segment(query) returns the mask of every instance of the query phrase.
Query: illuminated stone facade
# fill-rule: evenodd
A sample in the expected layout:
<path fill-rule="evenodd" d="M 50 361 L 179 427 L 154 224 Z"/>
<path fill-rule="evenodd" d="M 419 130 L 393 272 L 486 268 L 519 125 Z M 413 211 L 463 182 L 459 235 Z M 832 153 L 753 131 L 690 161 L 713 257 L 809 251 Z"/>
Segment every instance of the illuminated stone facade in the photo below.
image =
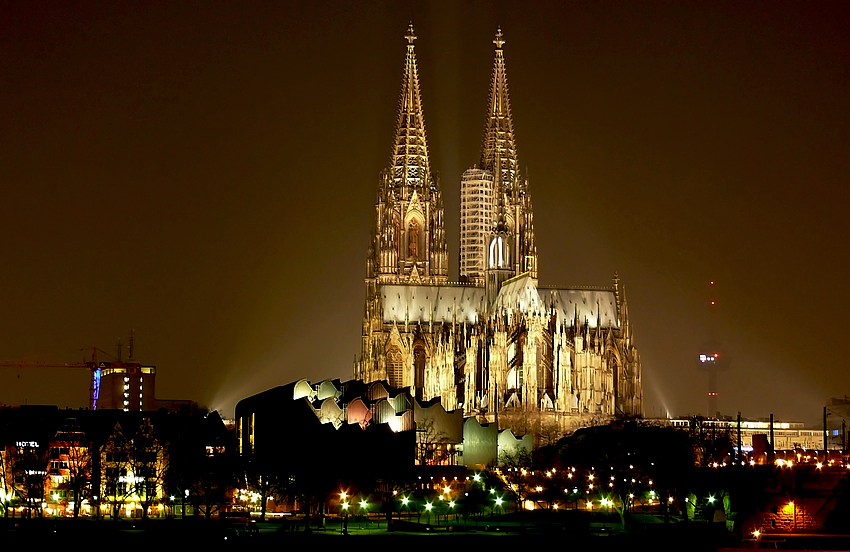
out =
<path fill-rule="evenodd" d="M 449 282 L 442 191 L 430 168 L 414 47 L 415 36 L 411 25 L 406 37 L 408 41 L 397 127 L 390 167 L 382 175 L 376 206 L 376 222 L 367 256 L 366 300 L 362 331 L 362 353 L 355 366 L 355 377 L 366 381 L 387 380 L 392 387 L 410 387 L 415 398 L 426 401 L 439 396 L 446 410 L 462 409 L 464 415 L 505 426 L 533 420 L 537 425 L 553 425 L 564 431 L 586 424 L 589 418 L 606 419 L 619 414 L 631 416 L 642 414 L 641 366 L 633 341 L 625 294 L 615 273 L 612 286 L 570 288 L 538 286 L 532 204 L 528 180 L 520 174 L 511 115 L 501 31 L 497 34 L 494 66 L 480 162 L 463 174 L 461 188 L 461 282 Z"/>

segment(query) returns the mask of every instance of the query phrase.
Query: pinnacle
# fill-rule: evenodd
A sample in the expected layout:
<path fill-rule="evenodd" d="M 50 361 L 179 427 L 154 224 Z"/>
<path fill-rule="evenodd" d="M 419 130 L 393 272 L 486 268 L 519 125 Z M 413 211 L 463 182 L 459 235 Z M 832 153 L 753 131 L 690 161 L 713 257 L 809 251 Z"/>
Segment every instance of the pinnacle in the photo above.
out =
<path fill-rule="evenodd" d="M 505 42 L 503 39 L 501 28 L 499 27 L 497 30 L 496 37 L 494 41 L 493 42 L 496 46 L 497 50 L 501 50 L 502 46 Z"/>
<path fill-rule="evenodd" d="M 517 160 L 509 98 L 505 64 L 502 47 L 505 43 L 500 27 L 493 42 L 496 46 L 496 52 L 490 88 L 490 94 L 488 106 L 488 117 L 486 122 L 480 163 L 482 169 L 490 170 L 498 181 L 497 188 L 501 186 L 507 192 L 512 191 L 517 179 Z"/>
<path fill-rule="evenodd" d="M 429 185 L 430 175 L 426 136 L 421 101 L 415 53 L 413 42 L 417 39 L 411 22 L 404 38 L 408 41 L 404 72 L 399 103 L 399 110 L 391 161 L 391 176 L 394 187 L 406 189 L 420 189 Z"/>

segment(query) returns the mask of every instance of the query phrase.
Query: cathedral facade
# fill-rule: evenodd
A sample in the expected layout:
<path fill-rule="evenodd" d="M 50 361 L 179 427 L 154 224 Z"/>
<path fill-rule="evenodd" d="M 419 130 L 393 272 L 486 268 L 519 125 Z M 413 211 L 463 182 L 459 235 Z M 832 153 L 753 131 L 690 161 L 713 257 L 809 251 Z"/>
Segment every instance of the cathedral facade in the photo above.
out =
<path fill-rule="evenodd" d="M 442 189 L 430 168 L 416 61 L 413 29 L 410 25 L 397 122 L 390 167 L 382 173 L 376 206 L 376 221 L 367 255 L 366 295 L 361 354 L 355 365 L 355 378 L 367 381 L 385 380 L 393 387 L 410 387 L 413 397 L 426 401 L 439 396 L 445 409 L 461 409 L 465 415 L 506 426 L 521 418 L 543 420 L 567 430 L 596 419 L 642 415 L 641 364 L 633 340 L 625 294 L 615 273 L 612 285 L 593 287 L 551 287 L 538 285 L 538 259 L 534 235 L 533 212 L 528 180 L 520 174 L 511 114 L 501 30 L 497 34 L 481 158 L 461 176 L 460 282 L 449 282 Z"/>

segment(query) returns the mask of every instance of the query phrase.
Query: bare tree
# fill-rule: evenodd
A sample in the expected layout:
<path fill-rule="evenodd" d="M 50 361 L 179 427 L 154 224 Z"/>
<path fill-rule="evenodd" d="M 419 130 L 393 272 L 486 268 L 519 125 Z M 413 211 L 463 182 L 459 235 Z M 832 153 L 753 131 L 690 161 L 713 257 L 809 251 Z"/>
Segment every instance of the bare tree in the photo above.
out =
<path fill-rule="evenodd" d="M 8 517 L 11 506 L 11 502 L 14 496 L 14 480 L 12 476 L 12 471 L 9 464 L 9 449 L 4 443 L 0 449 L 0 506 L 3 510 L 4 519 Z"/>
<path fill-rule="evenodd" d="M 166 466 L 167 456 L 164 444 L 155 436 L 153 427 L 149 419 L 144 419 L 135 435 L 129 442 L 128 467 L 129 477 L 132 483 L 133 496 L 137 497 L 142 510 L 142 518 L 147 520 L 149 508 L 162 496 L 162 490 Z"/>
<path fill-rule="evenodd" d="M 532 454 L 519 446 L 512 450 L 504 452 L 499 455 L 500 468 L 496 471 L 503 483 L 505 490 L 515 504 L 521 527 L 524 527 L 524 519 L 522 512 L 524 502 L 529 499 L 534 487 L 530 474 L 532 463 Z"/>
<path fill-rule="evenodd" d="M 445 431 L 441 430 L 433 417 L 426 417 L 416 423 L 416 457 L 418 465 L 441 465 L 453 462 L 454 452 L 449 438 Z"/>
<path fill-rule="evenodd" d="M 9 447 L 9 458 L 12 475 L 14 494 L 23 499 L 27 507 L 27 516 L 32 517 L 33 512 L 40 518 L 42 511 L 42 504 L 48 477 L 47 464 L 47 447 L 41 446 L 36 442 L 20 441 L 15 443 L 15 447 Z"/>
<path fill-rule="evenodd" d="M 564 433 L 559 425 L 556 421 L 543 421 L 539 424 L 539 428 L 537 434 L 538 446 L 542 447 L 554 445 L 564 436 Z"/>
<path fill-rule="evenodd" d="M 285 485 L 280 479 L 279 469 L 275 466 L 271 466 L 259 459 L 251 459 L 247 464 L 245 471 L 245 481 L 248 488 L 259 495 L 261 511 L 260 519 L 264 521 L 266 516 L 267 504 L 270 497 L 285 494 Z"/>
<path fill-rule="evenodd" d="M 122 506 L 132 494 L 134 487 L 130 478 L 130 444 L 119 423 L 114 429 L 100 449 L 101 461 L 101 488 L 100 493 L 102 500 L 110 505 L 113 520 L 118 520 Z"/>
<path fill-rule="evenodd" d="M 90 490 L 93 461 L 92 449 L 84 433 L 76 430 L 63 430 L 56 434 L 54 440 L 50 442 L 50 449 L 49 458 L 51 475 L 61 475 L 61 481 L 57 486 L 57 490 L 65 494 L 69 493 L 75 519 L 79 517 L 82 502 L 88 495 Z"/>
<path fill-rule="evenodd" d="M 232 458 L 224 452 L 214 451 L 199 459 L 190 474 L 189 498 L 198 514 L 202 515 L 207 519 L 218 513 L 228 501 L 236 481 L 236 474 L 235 465 Z"/>

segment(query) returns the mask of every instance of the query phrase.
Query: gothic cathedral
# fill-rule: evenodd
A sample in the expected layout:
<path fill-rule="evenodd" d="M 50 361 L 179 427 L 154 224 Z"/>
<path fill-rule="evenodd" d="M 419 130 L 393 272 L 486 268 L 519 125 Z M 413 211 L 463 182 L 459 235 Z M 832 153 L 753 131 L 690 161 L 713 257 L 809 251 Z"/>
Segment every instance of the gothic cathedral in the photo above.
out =
<path fill-rule="evenodd" d="M 366 295 L 361 355 L 355 365 L 355 377 L 365 381 L 386 380 L 392 388 L 411 387 L 413 397 L 423 401 L 439 397 L 446 410 L 461 409 L 465 415 L 506 426 L 518 416 L 545 418 L 566 430 L 585 424 L 589 418 L 642 415 L 641 364 L 633 340 L 625 294 L 615 273 L 612 286 L 570 288 L 538 286 L 538 261 L 528 180 L 520 174 L 511 114 L 501 30 L 496 34 L 494 63 L 480 161 L 461 176 L 460 282 L 448 282 L 448 261 L 441 187 L 430 168 L 414 44 L 416 38 L 411 24 L 406 35 L 407 49 L 391 165 L 382 173 L 376 207 L 376 221 L 367 255 Z"/>

